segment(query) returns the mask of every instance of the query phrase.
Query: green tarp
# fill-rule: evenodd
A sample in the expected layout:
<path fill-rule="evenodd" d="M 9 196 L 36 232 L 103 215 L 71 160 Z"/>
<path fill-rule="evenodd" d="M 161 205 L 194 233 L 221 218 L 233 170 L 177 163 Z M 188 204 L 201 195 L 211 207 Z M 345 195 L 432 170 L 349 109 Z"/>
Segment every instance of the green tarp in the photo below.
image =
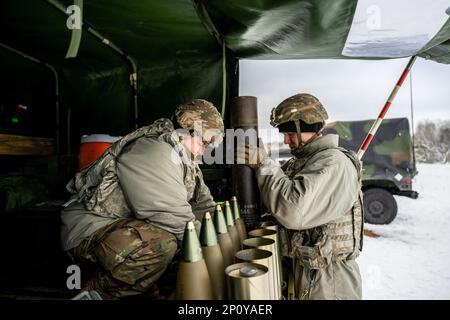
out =
<path fill-rule="evenodd" d="M 228 98 L 238 94 L 238 58 L 265 59 L 349 58 L 342 55 L 358 1 L 354 0 L 316 0 L 304 1 L 282 0 L 212 0 L 206 1 L 174 0 L 170 1 L 152 0 L 84 0 L 83 15 L 93 28 L 116 45 L 136 62 L 138 81 L 138 125 L 145 125 L 159 117 L 169 116 L 178 104 L 196 97 L 210 99 L 221 109 L 223 90 L 223 49 L 220 41 L 225 41 L 227 70 L 226 85 Z M 55 66 L 60 76 L 61 94 L 61 111 L 60 118 L 64 142 L 69 108 L 72 139 L 74 149 L 82 134 L 94 133 L 125 134 L 134 128 L 134 111 L 133 92 L 129 77 L 133 72 L 129 61 L 109 48 L 84 29 L 76 58 L 65 59 L 72 33 L 66 26 L 67 16 L 45 0 L 4 0 L 0 5 L 0 42 Z M 47 69 L 27 62 L 22 59 L 11 59 L 10 54 L 0 48 L 0 95 L 4 95 L 14 86 L 25 86 L 29 78 L 46 78 L 47 88 L 53 88 L 51 72 Z M 450 63 L 450 24 L 448 20 L 443 28 L 430 40 L 421 56 L 443 63 Z M 51 96 L 38 103 L 31 103 L 31 108 L 48 115 L 55 109 Z M 53 117 L 47 117 L 49 123 L 40 123 L 54 132 Z M 60 1 L 65 8 L 73 1 Z"/>

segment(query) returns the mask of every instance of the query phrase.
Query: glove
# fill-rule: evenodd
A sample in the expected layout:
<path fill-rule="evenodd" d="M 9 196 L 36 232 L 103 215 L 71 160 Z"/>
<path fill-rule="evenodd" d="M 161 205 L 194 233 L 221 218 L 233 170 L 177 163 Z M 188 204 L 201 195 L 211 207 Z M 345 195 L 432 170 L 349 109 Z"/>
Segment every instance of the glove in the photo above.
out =
<path fill-rule="evenodd" d="M 260 140 L 259 146 L 252 145 L 246 144 L 242 146 L 238 146 L 236 152 L 236 164 L 245 164 L 253 169 L 257 169 L 263 161 L 268 158 L 268 154 L 264 147 L 264 146 L 261 140 Z"/>

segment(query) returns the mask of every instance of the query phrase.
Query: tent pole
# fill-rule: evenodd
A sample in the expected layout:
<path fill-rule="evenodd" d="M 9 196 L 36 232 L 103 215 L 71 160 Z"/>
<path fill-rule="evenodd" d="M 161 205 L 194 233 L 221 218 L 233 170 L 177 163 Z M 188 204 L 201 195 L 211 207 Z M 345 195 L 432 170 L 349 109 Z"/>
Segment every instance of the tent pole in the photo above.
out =
<path fill-rule="evenodd" d="M 225 42 L 223 42 L 222 47 L 222 94 L 221 113 L 223 120 L 225 117 L 226 100 L 227 86 L 227 79 L 226 60 L 226 49 Z"/>
<path fill-rule="evenodd" d="M 413 82 L 412 75 L 412 71 L 411 69 L 410 76 L 410 107 L 411 117 L 412 137 L 412 143 L 413 161 L 413 165 L 414 175 L 416 171 L 416 165 L 415 146 L 415 131 L 414 116 L 413 97 L 413 85 L 412 80 Z"/>
<path fill-rule="evenodd" d="M 366 137 L 357 154 L 358 159 L 361 160 L 364 154 L 380 126 L 383 120 L 393 101 L 402 85 L 413 65 L 417 57 L 416 56 L 412 56 L 409 61 L 403 72 L 392 91 L 381 111 L 378 117 L 374 122 Z"/>
<path fill-rule="evenodd" d="M 29 60 L 35 63 L 43 65 L 49 69 L 52 73 L 54 78 L 55 84 L 55 122 L 56 126 L 55 139 L 55 143 L 56 153 L 59 154 L 60 148 L 60 126 L 59 115 L 60 111 L 59 82 L 59 77 L 57 72 L 55 68 L 51 65 L 47 63 L 43 62 L 38 59 L 6 45 L 0 42 L 0 47 L 1 47 L 20 56 Z"/>
<path fill-rule="evenodd" d="M 129 75 L 130 83 L 133 92 L 134 118 L 134 125 L 136 129 L 139 125 L 138 102 L 138 74 L 137 65 L 134 59 L 128 55 L 120 48 L 93 28 L 91 24 L 87 20 L 83 18 L 82 21 L 82 25 L 85 26 L 88 32 L 103 43 L 105 45 L 110 48 L 124 58 L 127 62 L 131 68 L 132 73 Z M 69 17 L 70 13 L 67 13 L 66 8 L 62 3 L 57 0 L 44 0 L 65 15 Z"/>

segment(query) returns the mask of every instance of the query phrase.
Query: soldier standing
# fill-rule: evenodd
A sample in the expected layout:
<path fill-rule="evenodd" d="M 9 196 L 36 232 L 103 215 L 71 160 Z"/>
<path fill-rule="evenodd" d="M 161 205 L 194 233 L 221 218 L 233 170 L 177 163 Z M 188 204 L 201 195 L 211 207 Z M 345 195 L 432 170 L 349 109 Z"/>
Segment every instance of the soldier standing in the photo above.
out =
<path fill-rule="evenodd" d="M 196 228 L 200 226 L 199 218 L 207 211 L 214 210 L 215 204 L 209 190 L 205 184 L 200 170 L 195 158 L 203 154 L 205 146 L 209 144 L 216 146 L 222 141 L 224 133 L 224 125 L 220 114 L 210 102 L 196 98 L 190 103 L 177 107 L 173 121 L 162 118 L 147 126 L 139 128 L 113 144 L 102 156 L 89 166 L 83 169 L 68 183 L 67 188 L 73 195 L 62 212 L 62 226 L 61 237 L 63 249 L 68 252 L 77 262 L 88 260 L 97 264 L 98 268 L 94 277 L 86 282 L 83 289 L 88 291 L 95 290 L 105 299 L 114 299 L 144 293 L 148 296 L 158 297 L 158 290 L 155 281 L 159 279 L 173 259 L 183 235 L 186 223 L 195 219 Z"/>
<path fill-rule="evenodd" d="M 322 135 L 322 131 L 328 116 L 326 111 L 318 99 L 309 94 L 302 93 L 289 97 L 272 110 L 271 124 L 284 134 L 284 143 L 288 144 L 294 156 L 280 168 L 276 162 L 269 158 L 263 147 L 247 146 L 240 152 L 256 171 L 257 182 L 261 193 L 262 200 L 273 216 L 284 228 L 281 228 L 283 255 L 291 258 L 294 281 L 295 295 L 296 299 L 361 299 L 362 291 L 360 272 L 355 260 L 362 249 L 363 213 L 361 186 L 361 163 L 353 152 L 338 147 L 338 136 L 333 134 Z"/>

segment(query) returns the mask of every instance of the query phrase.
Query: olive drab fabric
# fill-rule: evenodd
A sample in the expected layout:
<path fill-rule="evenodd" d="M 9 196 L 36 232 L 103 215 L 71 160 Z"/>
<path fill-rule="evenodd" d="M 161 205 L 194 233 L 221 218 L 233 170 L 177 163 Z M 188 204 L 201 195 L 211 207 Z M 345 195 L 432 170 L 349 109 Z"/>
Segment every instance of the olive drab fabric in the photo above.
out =
<path fill-rule="evenodd" d="M 360 162 L 353 154 L 338 147 L 338 135 L 333 135 L 322 136 L 308 144 L 281 168 L 271 158 L 264 161 L 257 171 L 257 179 L 263 201 L 273 215 L 285 229 L 281 234 L 284 241 L 282 245 L 283 255 L 292 258 L 294 271 L 295 292 L 298 299 L 361 299 L 362 294 L 360 273 L 355 260 L 362 248 L 363 210 L 361 193 Z M 271 171 L 271 175 L 261 173 Z"/>
<path fill-rule="evenodd" d="M 272 110 L 271 115 L 270 122 L 272 126 L 277 127 L 282 124 L 291 121 L 301 120 L 308 124 L 319 123 L 325 122 L 328 118 L 328 115 L 325 109 L 317 98 L 312 95 L 305 93 L 300 93 L 290 97 L 281 102 L 277 107 Z"/>
<path fill-rule="evenodd" d="M 363 231 L 363 214 L 362 191 L 360 191 L 352 209 L 343 216 L 324 225 L 314 228 L 293 233 L 291 240 L 291 255 L 300 258 L 305 266 L 312 269 L 317 269 L 326 267 L 331 261 L 335 261 L 353 259 L 357 257 L 362 249 Z M 359 173 L 361 173 L 361 163 L 354 153 L 342 148 L 335 148 L 344 153 L 352 162 Z M 285 167 L 285 173 L 289 176 L 295 174 L 290 167 Z M 361 180 L 361 174 L 357 179 Z"/>
<path fill-rule="evenodd" d="M 66 186 L 73 196 L 62 213 L 62 243 L 65 250 L 74 248 L 98 229 L 121 218 L 136 218 L 145 220 L 154 225 L 174 234 L 178 239 L 182 238 L 186 222 L 193 220 L 204 212 L 214 208 L 215 204 L 209 191 L 204 183 L 202 175 L 197 163 L 191 159 L 187 149 L 180 143 L 171 121 L 167 119 L 159 119 L 151 125 L 138 129 L 114 143 L 101 157 L 88 167 L 82 170 Z M 195 221 L 198 229 L 201 223 Z"/>

